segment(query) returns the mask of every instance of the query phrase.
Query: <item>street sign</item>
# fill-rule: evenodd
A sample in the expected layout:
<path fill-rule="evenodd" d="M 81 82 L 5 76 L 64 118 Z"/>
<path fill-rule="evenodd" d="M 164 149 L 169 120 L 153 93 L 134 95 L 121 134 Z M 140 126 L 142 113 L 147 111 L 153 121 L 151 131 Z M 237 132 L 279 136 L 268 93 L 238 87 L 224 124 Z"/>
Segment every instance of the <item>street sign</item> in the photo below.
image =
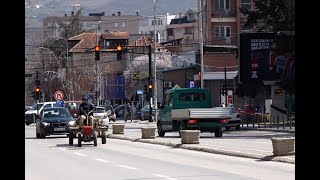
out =
<path fill-rule="evenodd" d="M 139 73 L 133 73 L 132 75 L 132 79 L 137 80 L 139 79 L 138 74 Z"/>
<path fill-rule="evenodd" d="M 143 94 L 143 90 L 137 90 L 137 94 Z"/>
<path fill-rule="evenodd" d="M 197 85 L 195 81 L 188 81 L 188 88 L 197 88 Z"/>
<path fill-rule="evenodd" d="M 32 77 L 32 74 L 25 74 L 25 77 Z"/>
<path fill-rule="evenodd" d="M 64 96 L 63 92 L 58 90 L 58 91 L 55 92 L 54 96 L 55 100 L 63 100 Z"/>

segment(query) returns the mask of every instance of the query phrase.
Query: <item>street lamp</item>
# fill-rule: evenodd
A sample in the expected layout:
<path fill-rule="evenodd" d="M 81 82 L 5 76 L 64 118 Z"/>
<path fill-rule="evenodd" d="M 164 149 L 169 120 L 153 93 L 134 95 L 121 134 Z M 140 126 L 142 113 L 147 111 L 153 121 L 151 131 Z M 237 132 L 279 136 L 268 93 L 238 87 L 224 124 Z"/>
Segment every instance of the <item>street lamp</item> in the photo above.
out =
<path fill-rule="evenodd" d="M 155 115 L 154 119 L 155 117 L 155 122 L 157 122 L 157 87 L 156 70 L 156 4 L 157 4 L 159 0 L 153 0 L 154 6 L 154 103 Z M 151 103 L 150 106 L 151 108 Z"/>

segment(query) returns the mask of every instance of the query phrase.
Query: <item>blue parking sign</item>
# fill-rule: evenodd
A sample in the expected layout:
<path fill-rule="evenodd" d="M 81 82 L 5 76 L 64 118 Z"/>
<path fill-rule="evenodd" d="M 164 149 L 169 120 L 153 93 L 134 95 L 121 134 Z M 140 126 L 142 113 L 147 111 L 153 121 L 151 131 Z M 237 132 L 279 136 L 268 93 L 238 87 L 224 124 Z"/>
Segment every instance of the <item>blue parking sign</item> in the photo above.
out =
<path fill-rule="evenodd" d="M 197 83 L 194 81 L 188 81 L 188 88 L 197 88 Z"/>

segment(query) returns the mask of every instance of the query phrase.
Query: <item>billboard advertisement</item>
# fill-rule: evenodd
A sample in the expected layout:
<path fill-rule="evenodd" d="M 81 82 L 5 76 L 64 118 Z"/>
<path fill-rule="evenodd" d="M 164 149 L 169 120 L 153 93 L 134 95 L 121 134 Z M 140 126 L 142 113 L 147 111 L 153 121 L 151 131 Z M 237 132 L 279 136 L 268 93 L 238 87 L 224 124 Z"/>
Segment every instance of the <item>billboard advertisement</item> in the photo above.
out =
<path fill-rule="evenodd" d="M 240 35 L 240 81 L 243 83 L 253 83 L 259 81 L 271 81 L 294 80 L 295 76 L 294 77 L 295 70 L 294 53 L 290 52 L 290 49 L 285 49 L 285 51 L 279 51 L 279 47 L 283 49 L 283 48 L 279 46 L 290 46 L 283 43 L 291 43 L 281 39 L 274 33 L 244 33 Z"/>

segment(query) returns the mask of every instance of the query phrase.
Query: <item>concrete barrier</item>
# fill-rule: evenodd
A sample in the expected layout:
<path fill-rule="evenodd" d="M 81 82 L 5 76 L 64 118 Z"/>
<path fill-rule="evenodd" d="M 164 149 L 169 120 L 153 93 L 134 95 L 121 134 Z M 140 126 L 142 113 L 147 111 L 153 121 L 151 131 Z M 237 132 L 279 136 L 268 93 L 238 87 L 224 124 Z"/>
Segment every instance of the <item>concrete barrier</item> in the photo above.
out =
<path fill-rule="evenodd" d="M 125 124 L 112 124 L 113 134 L 124 134 L 124 128 Z"/>
<path fill-rule="evenodd" d="M 142 134 L 142 138 L 145 139 L 154 139 L 155 137 L 155 129 L 157 128 L 153 127 L 142 127 L 141 130 Z"/>
<path fill-rule="evenodd" d="M 273 152 L 274 156 L 280 156 L 293 155 L 294 153 L 295 142 L 295 138 L 293 137 L 283 137 L 281 138 L 271 138 L 273 148 Z"/>
<path fill-rule="evenodd" d="M 199 144 L 199 137 L 200 131 L 198 130 L 180 130 L 181 139 L 181 143 L 184 144 Z"/>

